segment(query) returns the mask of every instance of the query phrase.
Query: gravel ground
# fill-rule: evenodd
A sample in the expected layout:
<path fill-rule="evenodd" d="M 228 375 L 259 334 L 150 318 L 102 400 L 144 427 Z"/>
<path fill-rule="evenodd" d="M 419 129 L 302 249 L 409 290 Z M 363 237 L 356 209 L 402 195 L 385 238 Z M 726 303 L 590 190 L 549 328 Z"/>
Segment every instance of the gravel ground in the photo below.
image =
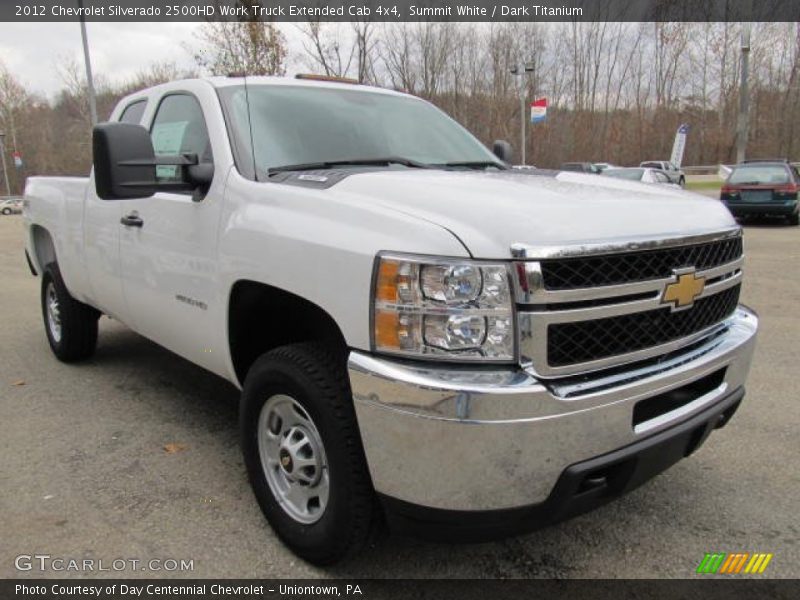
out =
<path fill-rule="evenodd" d="M 13 560 L 22 553 L 71 558 L 193 559 L 194 571 L 176 574 L 189 577 L 429 577 L 502 578 L 555 577 L 690 577 L 706 551 L 774 552 L 766 577 L 800 578 L 800 551 L 797 513 L 800 484 L 798 461 L 800 410 L 797 381 L 797 340 L 800 335 L 800 228 L 766 223 L 746 227 L 747 276 L 742 299 L 760 313 L 762 328 L 746 400 L 728 427 L 712 435 L 699 452 L 628 496 L 594 512 L 521 538 L 480 545 L 433 544 L 392 535 L 347 564 L 322 571 L 297 559 L 281 545 L 261 515 L 247 484 L 237 440 L 237 392 L 232 386 L 104 317 L 98 350 L 93 360 L 79 366 L 62 365 L 50 353 L 43 331 L 38 302 L 38 280 L 30 276 L 22 254 L 23 229 L 20 217 L 0 217 L 0 473 L 0 577 L 18 577 Z M 164 572 L 126 571 L 116 576 L 162 576 Z M 166 444 L 183 444 L 185 450 L 167 454 Z M 81 575 L 50 571 L 36 576 Z"/>

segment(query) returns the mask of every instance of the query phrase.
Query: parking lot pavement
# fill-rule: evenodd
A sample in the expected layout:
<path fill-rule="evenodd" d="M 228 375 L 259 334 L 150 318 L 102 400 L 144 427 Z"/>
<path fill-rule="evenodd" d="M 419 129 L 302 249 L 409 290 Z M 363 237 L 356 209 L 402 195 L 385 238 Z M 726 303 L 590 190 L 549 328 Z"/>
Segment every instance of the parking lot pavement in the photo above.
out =
<path fill-rule="evenodd" d="M 760 313 L 762 328 L 746 400 L 728 427 L 713 434 L 699 452 L 633 493 L 597 511 L 526 536 L 495 543 L 457 546 L 390 537 L 344 566 L 321 571 L 297 559 L 280 544 L 261 515 L 247 484 L 237 442 L 237 391 L 231 386 L 104 317 L 97 354 L 90 362 L 77 366 L 60 364 L 50 353 L 41 324 L 37 280 L 30 276 L 22 254 L 23 232 L 20 217 L 0 217 L 0 504 L 0 577 L 20 577 L 14 566 L 15 556 L 35 553 L 67 558 L 193 560 L 194 571 L 174 574 L 191 577 L 691 577 L 706 551 L 774 553 L 765 576 L 800 578 L 800 550 L 797 513 L 800 484 L 798 461 L 800 410 L 797 380 L 797 345 L 800 338 L 800 228 L 769 224 L 746 227 L 746 280 L 742 299 Z M 107 576 L 160 576 L 163 572 L 100 573 Z M 185 446 L 170 454 L 163 448 L 170 443 Z M 44 576 L 81 576 L 70 572 L 47 572 Z"/>

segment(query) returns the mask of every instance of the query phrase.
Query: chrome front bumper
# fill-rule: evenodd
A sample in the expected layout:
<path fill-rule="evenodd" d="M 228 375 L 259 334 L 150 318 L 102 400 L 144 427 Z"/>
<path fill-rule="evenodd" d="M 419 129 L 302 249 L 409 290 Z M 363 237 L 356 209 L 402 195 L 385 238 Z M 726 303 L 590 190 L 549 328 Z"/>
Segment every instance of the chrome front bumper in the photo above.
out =
<path fill-rule="evenodd" d="M 481 368 L 401 362 L 352 351 L 348 365 L 356 413 L 374 487 L 379 494 L 414 505 L 454 511 L 479 511 L 509 509 L 544 502 L 567 466 L 611 452 L 663 432 L 708 408 L 743 387 L 752 358 L 758 321 L 756 315 L 742 306 L 726 321 L 724 331 L 681 352 L 624 370 L 578 378 L 544 381 L 519 368 Z M 725 368 L 724 378 L 718 386 L 678 408 L 633 426 L 633 410 L 635 403 L 695 381 Z"/>

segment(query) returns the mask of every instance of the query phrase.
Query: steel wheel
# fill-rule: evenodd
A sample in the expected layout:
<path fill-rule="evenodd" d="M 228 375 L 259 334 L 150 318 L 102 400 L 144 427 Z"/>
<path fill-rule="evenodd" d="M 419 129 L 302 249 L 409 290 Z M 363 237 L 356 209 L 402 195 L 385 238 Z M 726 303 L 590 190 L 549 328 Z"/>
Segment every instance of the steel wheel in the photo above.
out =
<path fill-rule="evenodd" d="M 239 419 L 244 463 L 256 498 L 262 511 L 278 537 L 301 558 L 317 565 L 330 565 L 358 552 L 376 530 L 381 518 L 363 451 L 346 370 L 347 348 L 335 343 L 305 342 L 278 347 L 262 355 L 250 366 L 243 386 Z"/>
<path fill-rule="evenodd" d="M 61 277 L 57 264 L 49 263 L 43 269 L 40 291 L 40 303 L 43 325 L 50 348 L 60 361 L 71 362 L 82 360 L 91 356 L 96 348 L 98 329 L 99 311 L 77 300 L 70 295 Z"/>
<path fill-rule="evenodd" d="M 53 340 L 58 344 L 61 340 L 62 334 L 60 308 L 56 290 L 52 281 L 47 285 L 46 292 L 46 306 L 48 327 Z"/>
<path fill-rule="evenodd" d="M 328 465 L 323 444 L 316 426 L 303 407 L 291 396 L 279 394 L 269 398 L 262 407 L 258 423 L 258 445 L 262 468 L 271 491 L 283 510 L 298 523 L 311 524 L 319 520 L 323 515 L 328 502 L 330 485 Z"/>

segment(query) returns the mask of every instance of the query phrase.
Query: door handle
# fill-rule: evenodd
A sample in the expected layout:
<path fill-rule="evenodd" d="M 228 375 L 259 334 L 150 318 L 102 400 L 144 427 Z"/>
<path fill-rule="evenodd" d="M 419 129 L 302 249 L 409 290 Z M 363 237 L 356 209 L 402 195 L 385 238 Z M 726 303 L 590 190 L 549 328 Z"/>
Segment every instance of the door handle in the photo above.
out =
<path fill-rule="evenodd" d="M 120 220 L 121 224 L 127 227 L 136 227 L 141 228 L 143 225 L 143 221 L 135 211 L 124 216 Z"/>

